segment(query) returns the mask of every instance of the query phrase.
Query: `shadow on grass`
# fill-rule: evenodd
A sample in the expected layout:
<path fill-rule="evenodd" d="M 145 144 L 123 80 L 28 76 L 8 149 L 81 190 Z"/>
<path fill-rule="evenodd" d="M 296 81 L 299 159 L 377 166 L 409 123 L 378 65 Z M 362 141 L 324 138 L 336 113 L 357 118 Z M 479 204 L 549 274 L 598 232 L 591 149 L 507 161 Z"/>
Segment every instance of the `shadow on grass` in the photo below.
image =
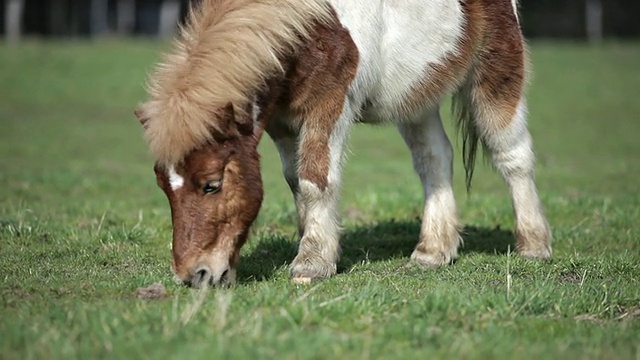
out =
<path fill-rule="evenodd" d="M 400 221 L 390 220 L 367 225 L 362 225 L 348 229 L 343 233 L 341 241 L 342 252 L 338 267 L 338 273 L 347 271 L 354 266 L 364 261 L 369 262 L 383 261 L 396 258 L 409 258 L 418 241 L 420 229 L 420 220 L 410 221 Z M 261 240 L 254 251 L 241 257 L 238 266 L 238 277 L 241 282 L 268 280 L 274 276 L 274 272 L 283 266 L 290 264 L 297 252 L 297 243 L 283 236 L 275 234 L 266 234 Z M 465 226 L 462 232 L 464 243 L 460 250 L 460 256 L 471 253 L 506 254 L 509 248 L 514 249 L 515 240 L 511 231 L 503 230 L 498 227 L 492 229 L 484 227 Z"/>

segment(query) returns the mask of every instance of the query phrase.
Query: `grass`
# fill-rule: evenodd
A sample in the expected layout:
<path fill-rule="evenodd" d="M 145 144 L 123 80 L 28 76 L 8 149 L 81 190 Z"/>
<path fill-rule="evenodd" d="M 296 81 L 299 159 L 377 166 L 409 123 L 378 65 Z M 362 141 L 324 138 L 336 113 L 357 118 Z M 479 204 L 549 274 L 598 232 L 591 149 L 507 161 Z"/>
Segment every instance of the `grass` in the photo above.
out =
<path fill-rule="evenodd" d="M 307 286 L 291 284 L 286 266 L 295 254 L 295 213 L 272 142 L 265 138 L 262 146 L 266 200 L 239 265 L 239 284 L 233 289 L 198 292 L 174 285 L 169 268 L 170 215 L 165 196 L 156 188 L 152 164 L 131 109 L 144 97 L 142 82 L 165 45 L 146 41 L 113 40 L 97 42 L 29 42 L 17 48 L 0 45 L 0 359 L 65 358 L 276 358 L 287 359 L 340 358 L 550 358 L 637 359 L 640 354 L 640 159 L 640 101 L 640 46 L 636 43 L 610 43 L 597 48 L 568 43 L 534 43 L 531 50 L 535 72 L 529 94 L 530 124 L 538 156 L 538 185 L 555 236 L 553 261 L 531 262 L 510 253 L 513 246 L 511 206 L 505 186 L 488 166 L 480 164 L 471 194 L 465 194 L 459 152 L 456 156 L 456 195 L 465 227 L 463 253 L 455 265 L 434 271 L 404 266 L 417 240 L 422 195 L 406 149 L 392 127 L 358 127 L 353 133 L 343 199 L 345 229 L 339 276 Z M 168 299 L 156 301 L 137 300 L 135 289 L 159 281 L 167 287 Z"/>

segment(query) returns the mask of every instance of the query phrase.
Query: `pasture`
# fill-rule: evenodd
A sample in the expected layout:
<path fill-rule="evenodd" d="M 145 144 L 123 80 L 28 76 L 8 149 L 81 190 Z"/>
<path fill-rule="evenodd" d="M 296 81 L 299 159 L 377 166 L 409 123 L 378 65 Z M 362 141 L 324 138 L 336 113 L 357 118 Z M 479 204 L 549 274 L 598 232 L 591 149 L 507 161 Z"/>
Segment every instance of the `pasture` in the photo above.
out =
<path fill-rule="evenodd" d="M 344 228 L 342 257 L 336 277 L 306 286 L 291 284 L 287 266 L 296 253 L 295 208 L 280 171 L 280 161 L 269 138 L 262 139 L 262 165 L 266 194 L 262 210 L 239 264 L 237 285 L 230 289 L 212 289 L 202 292 L 175 285 L 170 270 L 171 221 L 167 200 L 155 184 L 151 160 L 132 110 L 144 96 L 143 81 L 166 44 L 144 41 L 107 40 L 99 42 L 29 42 L 19 47 L 0 46 L 0 359 L 65 358 L 165 358 L 169 359 L 252 358 L 306 359 L 323 358 L 578 358 L 637 359 L 640 355 L 640 87 L 640 45 L 636 43 L 609 43 L 597 48 L 569 43 L 534 43 L 531 50 L 534 73 L 529 91 L 530 125 L 538 158 L 538 186 L 554 236 L 552 261 L 527 261 L 511 253 L 513 220 L 507 187 L 487 165 L 479 162 L 471 194 L 465 192 L 459 144 L 449 120 L 447 130 L 456 150 L 455 190 L 464 229 L 462 255 L 454 265 L 435 271 L 405 265 L 418 237 L 423 196 L 407 150 L 394 128 L 358 126 L 352 136 L 343 197 Z M 167 287 L 166 299 L 140 300 L 135 289 L 157 282 Z"/>

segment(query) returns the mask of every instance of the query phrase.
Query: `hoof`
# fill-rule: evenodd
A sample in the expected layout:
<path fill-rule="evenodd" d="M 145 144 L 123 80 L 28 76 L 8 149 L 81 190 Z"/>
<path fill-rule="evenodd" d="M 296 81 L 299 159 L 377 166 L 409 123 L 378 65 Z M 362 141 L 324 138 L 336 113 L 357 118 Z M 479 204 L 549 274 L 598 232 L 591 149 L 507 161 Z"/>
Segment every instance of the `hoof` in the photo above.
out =
<path fill-rule="evenodd" d="M 547 225 L 541 229 L 525 231 L 519 230 L 516 231 L 516 251 L 520 256 L 531 259 L 540 259 L 545 260 L 550 258 L 552 253 L 551 246 L 552 235 Z"/>
<path fill-rule="evenodd" d="M 421 250 L 415 249 L 411 256 L 411 261 L 425 268 L 438 268 L 442 266 L 451 264 L 456 256 L 445 252 L 433 249 Z"/>
<path fill-rule="evenodd" d="M 301 258 L 299 255 L 293 262 L 290 268 L 290 272 L 294 282 L 301 284 L 308 284 L 312 281 L 315 280 L 328 278 L 336 274 L 336 264 L 334 263 L 326 262 L 320 259 L 317 260 L 308 258 Z"/>
<path fill-rule="evenodd" d="M 307 285 L 311 283 L 312 281 L 312 279 L 307 277 L 295 277 L 293 278 L 292 279 L 293 283 L 303 285 Z"/>
<path fill-rule="evenodd" d="M 531 259 L 546 260 L 550 259 L 551 255 L 551 249 L 548 247 L 542 247 L 538 248 L 529 248 L 517 249 L 517 253 L 521 256 L 525 258 Z"/>

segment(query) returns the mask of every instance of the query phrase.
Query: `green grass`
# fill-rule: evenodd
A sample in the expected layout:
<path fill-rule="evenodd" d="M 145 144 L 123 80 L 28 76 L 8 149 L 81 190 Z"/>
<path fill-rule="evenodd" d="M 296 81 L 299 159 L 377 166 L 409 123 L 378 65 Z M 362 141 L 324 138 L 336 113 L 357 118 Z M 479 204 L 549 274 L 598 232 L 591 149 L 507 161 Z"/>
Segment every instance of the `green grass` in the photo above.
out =
<path fill-rule="evenodd" d="M 640 355 L 640 144 L 640 46 L 636 43 L 613 43 L 591 48 L 569 43 L 536 43 L 531 47 L 535 72 L 529 94 L 531 129 L 538 154 L 538 185 L 554 234 L 554 257 L 550 262 L 531 262 L 513 255 L 512 212 L 506 187 L 487 165 L 479 164 L 472 193 L 465 194 L 459 151 L 456 155 L 456 192 L 465 231 L 461 258 L 452 266 L 435 271 L 404 266 L 417 240 L 422 196 L 408 153 L 394 129 L 386 127 L 358 127 L 353 134 L 344 192 L 345 235 L 339 276 L 308 286 L 293 285 L 286 270 L 295 253 L 295 216 L 290 194 L 280 174 L 280 163 L 269 138 L 261 143 L 266 200 L 239 265 L 239 284 L 231 289 L 200 293 L 173 284 L 169 266 L 170 216 L 166 198 L 155 185 L 152 164 L 131 109 L 144 97 L 143 80 L 165 45 L 151 42 L 114 40 L 95 43 L 82 42 L 28 43 L 18 48 L 0 45 L 0 359 L 62 358 L 347 358 L 568 358 L 637 359 Z M 156 301 L 137 300 L 135 289 L 159 281 L 167 287 L 168 299 Z"/>

